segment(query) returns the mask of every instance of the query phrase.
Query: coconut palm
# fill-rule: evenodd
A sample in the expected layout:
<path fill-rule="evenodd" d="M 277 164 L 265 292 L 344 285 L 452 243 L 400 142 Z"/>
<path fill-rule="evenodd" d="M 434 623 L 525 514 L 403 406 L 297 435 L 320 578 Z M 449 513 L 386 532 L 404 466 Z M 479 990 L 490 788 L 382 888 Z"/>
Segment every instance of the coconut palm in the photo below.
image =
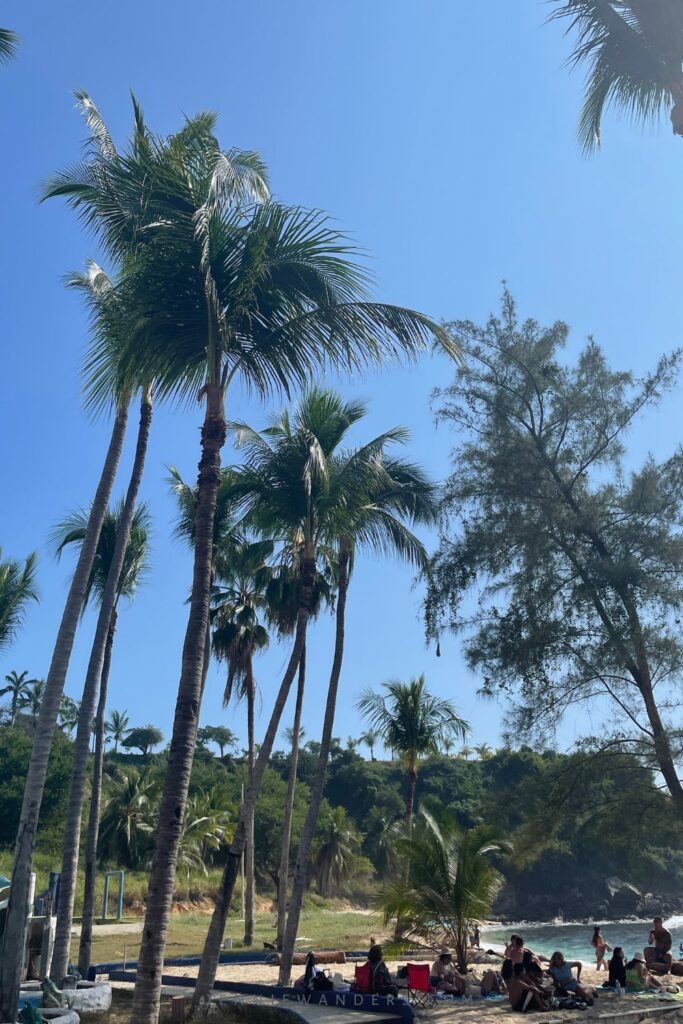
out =
<path fill-rule="evenodd" d="M 27 775 L 14 855 L 11 893 L 6 916 L 0 961 L 0 1018 L 12 1019 L 19 997 L 27 924 L 25 909 L 28 903 L 34 846 L 47 770 L 67 672 L 79 618 L 81 614 L 102 527 L 121 455 L 127 422 L 131 391 L 130 381 L 120 369 L 117 358 L 118 329 L 123 321 L 114 314 L 115 304 L 110 301 L 109 280 L 93 265 L 77 282 L 87 293 L 91 310 L 99 309 L 103 311 L 95 332 L 99 366 L 95 381 L 91 374 L 87 382 L 87 396 L 92 397 L 94 389 L 98 392 L 101 405 L 105 405 L 107 395 L 114 412 L 114 422 L 99 482 L 91 505 L 85 532 L 55 642 L 38 718 L 34 730 L 34 739 Z M 87 751 L 94 705 L 85 720 L 85 743 Z M 112 329 L 99 331 L 107 319 Z M 84 705 L 84 720 L 88 705 L 87 701 Z"/>
<path fill-rule="evenodd" d="M 467 761 L 473 752 L 473 748 L 466 744 L 462 744 L 464 745 L 460 748 L 460 755 L 463 759 Z"/>
<path fill-rule="evenodd" d="M 193 870 L 207 871 L 206 865 L 211 853 L 219 850 L 229 840 L 231 833 L 231 822 L 234 815 L 234 808 L 226 799 L 224 790 L 215 787 L 207 791 L 199 791 L 188 798 L 188 810 L 184 821 L 179 854 L 179 867 L 185 868 L 188 874 Z"/>
<path fill-rule="evenodd" d="M 104 748 L 104 717 L 111 657 L 121 597 L 131 601 L 147 568 L 150 517 L 146 506 L 134 507 L 143 467 L 149 431 L 149 416 L 143 411 L 129 494 L 105 515 L 85 596 L 84 609 L 90 601 L 100 607 L 79 710 L 68 806 L 64 834 L 59 908 L 52 964 L 53 978 L 59 982 L 67 970 L 78 864 L 82 813 L 86 787 L 90 740 L 94 718 L 96 759 L 92 783 L 82 931 L 89 947 L 94 911 L 95 860 L 101 791 L 101 779 Z M 80 549 L 87 529 L 88 514 L 80 510 L 66 517 L 52 532 L 58 557 L 69 548 Z"/>
<path fill-rule="evenodd" d="M 493 750 L 488 744 L 484 742 L 479 744 L 474 747 L 474 750 L 480 760 L 489 760 L 493 755 Z"/>
<path fill-rule="evenodd" d="M 286 740 L 291 748 L 296 742 L 299 746 L 306 734 L 305 727 L 299 726 L 297 730 L 294 726 L 284 728 L 282 735 L 285 740 Z"/>
<path fill-rule="evenodd" d="M 212 537 L 221 450 L 225 439 L 225 401 L 230 383 L 239 376 L 262 395 L 308 379 L 327 361 L 355 369 L 391 354 L 416 353 L 436 338 L 450 347 L 446 334 L 420 313 L 367 301 L 365 276 L 354 260 L 354 250 L 322 214 L 270 203 L 246 209 L 227 204 L 226 193 L 234 197 L 235 177 L 229 157 L 222 153 L 214 135 L 215 118 L 195 118 L 168 140 L 145 136 L 146 147 L 130 161 L 110 158 L 106 181 L 115 198 L 105 201 L 91 174 L 61 176 L 51 193 L 68 195 L 112 249 L 129 248 L 132 233 L 137 248 L 125 265 L 129 288 L 147 295 L 128 343 L 125 366 L 134 379 L 144 371 L 155 380 L 158 397 L 199 395 L 204 407 L 195 538 L 195 564 L 175 719 L 149 891 L 132 1015 L 142 1024 L 154 1024 L 158 1015 L 161 972 L 172 894 L 178 844 L 187 795 L 201 699 L 212 570 Z M 301 654 L 302 635 L 283 683 L 288 691 Z M 138 167 L 144 167 L 144 197 L 128 183 L 139 181 Z"/>
<path fill-rule="evenodd" d="M 644 122 L 655 121 L 663 110 L 670 115 L 674 133 L 683 136 L 683 8 L 677 0 L 553 0 L 559 5 L 550 18 L 569 21 L 568 31 L 576 30 L 577 41 L 569 60 L 570 66 L 588 64 L 584 101 L 578 128 L 579 140 L 584 151 L 589 152 L 600 144 L 602 118 L 605 107 L 611 104 L 621 112 Z"/>
<path fill-rule="evenodd" d="M 30 692 L 34 680 L 28 678 L 28 670 L 19 673 L 12 669 L 5 677 L 7 686 L 0 688 L 0 698 L 10 693 L 9 723 L 12 728 L 14 725 L 18 711 L 24 701 Z"/>
<path fill-rule="evenodd" d="M 419 824 L 412 828 L 407 821 L 397 824 L 394 834 L 395 848 L 408 866 L 407 881 L 397 879 L 386 882 L 377 898 L 377 905 L 384 912 L 385 924 L 395 918 L 401 923 L 402 936 L 408 942 L 436 948 L 444 942 L 455 949 L 459 970 L 467 969 L 467 938 L 473 923 L 488 916 L 502 879 L 491 863 L 491 857 L 508 848 L 509 844 L 484 827 L 467 830 L 461 829 L 455 821 L 439 823 L 423 809 L 418 814 Z"/>
<path fill-rule="evenodd" d="M 359 741 L 369 747 L 371 761 L 375 761 L 374 749 L 380 739 L 379 732 L 375 729 L 368 729 L 360 736 Z"/>
<path fill-rule="evenodd" d="M 129 717 L 126 711 L 111 710 L 109 719 L 105 724 L 105 735 L 114 742 L 114 753 L 118 753 L 118 746 L 125 738 L 129 730 Z"/>
<path fill-rule="evenodd" d="M 31 681 L 32 683 L 29 691 L 23 695 L 20 699 L 19 709 L 28 711 L 31 717 L 31 723 L 32 731 L 34 732 L 45 690 L 45 680 L 36 679 Z"/>
<path fill-rule="evenodd" d="M 448 757 L 455 746 L 455 742 L 452 736 L 447 735 L 442 739 L 441 743 L 441 747 L 445 756 Z"/>
<path fill-rule="evenodd" d="M 30 602 L 39 600 L 36 585 L 36 565 L 37 557 L 35 553 L 30 554 L 23 564 L 15 559 L 2 559 L 2 550 L 0 547 L 0 653 L 8 649 L 22 625 Z"/>
<path fill-rule="evenodd" d="M 247 708 L 247 754 L 248 776 L 253 772 L 255 757 L 254 721 L 255 717 L 256 683 L 253 667 L 253 656 L 267 648 L 269 641 L 268 632 L 259 619 L 266 605 L 266 592 L 272 571 L 266 560 L 273 555 L 274 544 L 270 541 L 233 543 L 219 549 L 215 562 L 216 587 L 212 598 L 213 612 L 212 648 L 218 659 L 226 662 L 228 669 L 223 701 L 226 707 L 232 698 L 245 701 Z M 254 877 L 254 816 L 246 826 L 247 842 L 245 850 L 245 919 L 244 946 L 251 946 L 253 942 L 255 886 Z"/>
<path fill-rule="evenodd" d="M 422 675 L 405 683 L 393 680 L 383 684 L 383 695 L 368 688 L 364 690 L 356 706 L 378 732 L 385 744 L 398 752 L 404 763 L 408 777 L 408 794 L 406 810 L 406 817 L 409 822 L 413 813 L 417 773 L 420 759 L 426 756 L 438 754 L 446 736 L 463 738 L 469 732 L 469 726 L 459 715 L 452 701 L 439 698 L 428 691 L 425 677 Z"/>
<path fill-rule="evenodd" d="M 360 838 L 343 807 L 333 807 L 320 820 L 317 847 L 314 857 L 314 868 L 316 875 L 317 888 L 319 895 L 326 898 L 330 896 L 334 888 L 340 886 L 352 875 L 354 864 L 360 845 Z"/>
<path fill-rule="evenodd" d="M 306 822 L 301 835 L 283 947 L 281 979 L 288 979 L 292 952 L 330 752 L 337 691 L 343 656 L 344 616 L 349 572 L 354 549 L 366 546 L 377 551 L 393 550 L 419 565 L 425 551 L 404 523 L 434 518 L 433 488 L 417 468 L 388 454 L 389 447 L 408 438 L 402 429 L 387 432 L 359 449 L 344 451 L 341 446 L 350 428 L 365 415 L 363 403 L 345 402 L 331 390 L 313 389 L 305 394 L 292 418 L 285 412 L 261 434 L 241 425 L 239 439 L 246 452 L 246 467 L 235 475 L 243 480 L 252 526 L 291 537 L 298 532 L 312 561 L 325 552 L 334 564 L 337 592 L 335 649 L 316 777 L 312 790 Z"/>
<path fill-rule="evenodd" d="M 80 702 L 66 695 L 63 695 L 60 702 L 60 706 L 58 716 L 58 723 L 61 729 L 67 733 L 70 738 L 78 723 L 80 710 Z"/>
<path fill-rule="evenodd" d="M 158 791 L 157 780 L 148 772 L 142 772 L 134 767 L 116 770 L 113 790 L 105 803 L 99 832 L 98 857 L 101 863 L 112 863 L 126 868 L 135 869 L 143 865 L 150 849 L 155 826 Z"/>
<path fill-rule="evenodd" d="M 19 43 L 19 38 L 12 30 L 5 28 L 0 28 L 0 64 L 8 62 L 14 57 Z"/>

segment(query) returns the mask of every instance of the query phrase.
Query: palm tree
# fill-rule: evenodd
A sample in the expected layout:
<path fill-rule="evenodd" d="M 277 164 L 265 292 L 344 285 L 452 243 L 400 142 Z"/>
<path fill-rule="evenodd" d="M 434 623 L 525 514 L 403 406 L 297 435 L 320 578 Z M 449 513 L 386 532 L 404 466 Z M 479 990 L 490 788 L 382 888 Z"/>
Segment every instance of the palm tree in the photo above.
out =
<path fill-rule="evenodd" d="M 473 748 L 466 744 L 464 744 L 460 750 L 460 755 L 463 759 L 467 761 L 472 754 Z"/>
<path fill-rule="evenodd" d="M 473 748 L 480 760 L 489 760 L 493 755 L 493 750 L 486 742 L 478 744 Z"/>
<path fill-rule="evenodd" d="M 220 471 L 220 454 L 225 438 L 225 402 L 230 383 L 239 376 L 263 395 L 305 380 L 328 362 L 352 368 L 374 363 L 388 354 L 417 353 L 435 338 L 454 351 L 445 333 L 426 317 L 404 309 L 367 301 L 364 274 L 354 261 L 354 251 L 322 214 L 270 203 L 248 208 L 230 205 L 235 193 L 234 161 L 220 150 L 214 134 L 215 118 L 203 114 L 167 140 L 145 136 L 145 148 L 128 160 L 110 156 L 105 177 L 112 196 L 105 197 L 90 173 L 63 175 L 50 192 L 67 195 L 113 250 L 130 249 L 132 235 L 137 247 L 125 266 L 128 287 L 147 296 L 128 341 L 124 364 L 134 380 L 144 373 L 155 380 L 158 397 L 199 395 L 204 406 L 195 539 L 195 565 L 175 718 L 151 877 L 132 1015 L 142 1024 L 153 1024 L 158 1015 L 161 970 L 171 904 L 178 843 L 186 804 L 201 698 L 211 583 L 213 522 Z M 283 683 L 288 690 L 299 663 L 303 634 Z M 249 182 L 262 181 L 260 162 L 251 159 Z M 143 203 L 137 186 L 139 169 L 143 169 Z M 238 846 L 245 841 L 238 828 Z"/>
<path fill-rule="evenodd" d="M 34 680 L 28 678 L 28 670 L 18 673 L 13 670 L 4 677 L 8 685 L 0 689 L 0 697 L 11 693 L 9 721 L 10 727 L 14 726 L 17 713 L 23 702 L 30 692 Z"/>
<path fill-rule="evenodd" d="M 352 875 L 354 864 L 360 845 L 360 837 L 348 819 L 344 807 L 334 807 L 329 810 L 320 823 L 319 834 L 314 865 L 319 896 L 326 898 L 330 896 L 334 888 L 339 886 Z"/>
<path fill-rule="evenodd" d="M 509 847 L 488 828 L 461 829 L 455 821 L 440 823 L 422 809 L 419 813 L 419 827 L 411 827 L 406 820 L 395 827 L 395 846 L 408 865 L 407 881 L 397 879 L 386 882 L 377 898 L 377 904 L 384 912 L 385 924 L 394 918 L 401 922 L 402 934 L 406 941 L 437 948 L 443 941 L 455 948 L 459 969 L 465 971 L 467 967 L 467 937 L 473 923 L 488 915 L 502 880 L 489 859 Z"/>
<path fill-rule="evenodd" d="M 45 680 L 36 679 L 32 681 L 32 685 L 29 691 L 21 697 L 19 706 L 20 710 L 28 710 L 31 716 L 32 731 L 35 733 L 35 728 L 45 691 Z"/>
<path fill-rule="evenodd" d="M 283 731 L 283 737 L 291 747 L 296 743 L 300 746 L 302 741 L 306 734 L 305 727 L 300 726 L 296 730 L 294 726 L 286 727 Z"/>
<path fill-rule="evenodd" d="M 118 753 L 118 745 L 126 736 L 129 730 L 129 717 L 126 711 L 112 710 L 109 720 L 105 724 L 105 735 L 114 742 L 114 754 Z"/>
<path fill-rule="evenodd" d="M 452 736 L 448 735 L 443 738 L 441 742 L 441 746 L 446 757 L 450 756 L 450 751 L 454 748 L 455 742 Z"/>
<path fill-rule="evenodd" d="M 311 792 L 306 820 L 301 834 L 281 958 L 280 981 L 285 984 L 289 979 L 295 940 L 330 754 L 334 745 L 333 731 L 337 694 L 343 660 L 346 600 L 351 564 L 358 551 L 365 548 L 384 554 L 391 552 L 416 565 L 423 564 L 426 552 L 406 524 L 414 522 L 432 522 L 435 514 L 434 488 L 418 467 L 389 453 L 392 446 L 408 441 L 407 431 L 396 427 L 357 449 L 344 450 L 341 446 L 350 427 L 367 412 L 363 403 L 345 402 L 331 390 L 314 389 L 303 397 L 292 428 L 288 417 L 283 417 L 279 430 L 290 471 L 294 471 L 290 484 L 290 509 L 297 511 L 299 532 L 312 543 L 314 552 L 326 551 L 333 566 L 337 592 L 335 641 L 316 776 Z M 266 497 L 257 489 L 259 514 L 268 514 Z M 276 523 L 276 510 L 273 504 L 271 513 Z M 289 522 L 290 534 L 297 524 Z"/>
<path fill-rule="evenodd" d="M 36 565 L 37 557 L 35 553 L 30 554 L 23 564 L 15 559 L 2 559 L 2 550 L 0 547 L 0 653 L 8 649 L 22 625 L 30 601 L 38 601 L 38 593 L 36 587 Z"/>
<path fill-rule="evenodd" d="M 274 546 L 270 540 L 252 543 L 232 544 L 219 551 L 215 561 L 215 573 L 218 585 L 211 601 L 214 607 L 212 645 L 218 659 L 227 661 L 228 670 L 223 702 L 226 707 L 233 696 L 246 702 L 248 747 L 247 755 L 248 777 L 253 773 L 255 758 L 255 742 L 254 729 L 256 686 L 253 668 L 253 655 L 267 648 L 269 641 L 268 632 L 258 619 L 266 604 L 266 591 L 272 572 L 266 561 L 272 554 Z M 244 946 L 251 946 L 253 942 L 255 889 L 254 874 L 254 816 L 246 825 L 247 841 L 245 852 L 245 917 Z"/>
<path fill-rule="evenodd" d="M 553 0 L 559 4 L 550 19 L 568 19 L 568 31 L 576 30 L 578 38 L 569 60 L 570 65 L 588 64 L 584 101 L 578 128 L 579 141 L 584 151 L 589 152 L 600 144 L 602 118 L 605 107 L 611 104 L 620 111 L 644 122 L 656 120 L 663 110 L 670 115 L 674 133 L 683 136 L 683 9 L 677 0 Z"/>
<path fill-rule="evenodd" d="M 205 792 L 201 791 L 188 798 L 188 810 L 184 821 L 179 854 L 179 866 L 185 868 L 189 876 L 190 870 L 199 870 L 207 874 L 206 864 L 212 852 L 217 851 L 228 841 L 232 830 L 231 823 L 234 813 L 234 807 L 226 800 L 224 790 L 215 787 Z"/>
<path fill-rule="evenodd" d="M 101 530 L 106 513 L 122 451 L 131 394 L 130 380 L 121 371 L 117 357 L 118 331 L 122 328 L 123 317 L 115 315 L 119 304 L 110 301 L 110 289 L 105 276 L 92 264 L 88 273 L 78 279 L 79 287 L 85 287 L 92 310 L 98 309 L 102 314 L 96 321 L 94 369 L 91 360 L 87 383 L 87 401 L 113 405 L 114 422 L 100 478 L 92 503 L 77 563 L 71 581 L 64 610 L 56 638 L 38 718 L 34 730 L 34 738 L 26 781 L 14 855 L 11 890 L 0 955 L 0 1018 L 12 1019 L 18 1003 L 27 927 L 26 908 L 29 896 L 34 846 L 49 760 L 68 668 L 79 618 L 83 607 Z M 94 705 L 85 724 L 87 749 Z"/>
<path fill-rule="evenodd" d="M 19 43 L 19 38 L 12 30 L 5 28 L 0 28 L 0 64 L 8 62 L 14 57 Z"/>
<path fill-rule="evenodd" d="M 364 690 L 356 706 L 378 732 L 385 744 L 398 752 L 405 765 L 408 777 L 408 792 L 406 817 L 409 823 L 413 814 L 417 772 L 420 759 L 426 756 L 437 754 L 446 736 L 463 738 L 469 732 L 469 725 L 461 718 L 452 702 L 435 696 L 428 691 L 425 677 L 422 675 L 405 683 L 393 680 L 383 684 L 384 694 L 379 694 L 369 688 Z"/>
<path fill-rule="evenodd" d="M 365 744 L 370 750 L 371 761 L 375 761 L 374 749 L 381 737 L 379 733 L 376 729 L 367 729 L 360 737 L 360 742 Z"/>
<path fill-rule="evenodd" d="M 63 695 L 60 702 L 60 706 L 58 716 L 58 721 L 60 728 L 66 732 L 69 738 L 78 724 L 80 709 L 80 702 L 66 695 Z"/>
<path fill-rule="evenodd" d="M 104 807 L 99 833 L 98 854 L 100 862 L 109 862 L 132 870 L 142 866 L 151 845 L 156 819 L 156 811 L 158 791 L 156 779 L 148 772 L 144 773 L 135 768 L 117 769 L 114 779 L 114 789 Z"/>
<path fill-rule="evenodd" d="M 51 971 L 53 979 L 59 983 L 67 971 L 80 846 L 81 821 L 86 787 L 90 740 L 94 717 L 95 727 L 96 763 L 92 781 L 88 849 L 86 853 L 86 884 L 81 935 L 84 945 L 89 944 L 94 916 L 95 859 L 101 795 L 101 779 L 104 750 L 104 719 L 111 657 L 121 597 L 131 601 L 148 566 L 150 516 L 145 505 L 135 508 L 149 434 L 149 416 L 143 411 L 128 496 L 105 514 L 85 597 L 84 609 L 91 601 L 99 606 L 98 619 L 76 723 L 77 727 L 68 807 L 64 833 L 59 907 Z M 87 529 L 88 516 L 83 510 L 68 515 L 53 531 L 58 557 L 69 547 L 78 548 L 82 545 Z M 96 710 L 98 691 L 101 699 Z"/>

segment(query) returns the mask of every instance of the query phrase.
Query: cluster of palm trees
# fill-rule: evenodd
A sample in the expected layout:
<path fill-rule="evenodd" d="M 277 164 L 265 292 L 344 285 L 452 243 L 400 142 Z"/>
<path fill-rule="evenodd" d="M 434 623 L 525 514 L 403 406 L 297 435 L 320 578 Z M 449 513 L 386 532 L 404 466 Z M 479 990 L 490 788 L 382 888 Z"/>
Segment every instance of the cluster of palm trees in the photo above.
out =
<path fill-rule="evenodd" d="M 320 776 L 314 788 L 294 879 L 293 908 L 306 866 L 321 800 L 343 654 L 345 597 L 354 561 L 363 549 L 395 552 L 418 566 L 425 555 L 409 524 L 434 518 L 433 488 L 418 468 L 392 454 L 392 447 L 408 439 L 403 429 L 392 430 L 356 449 L 341 448 L 348 430 L 363 417 L 365 407 L 309 383 L 330 366 L 357 372 L 388 357 L 413 357 L 436 341 L 455 356 L 458 348 L 428 316 L 371 300 L 353 247 L 322 213 L 276 203 L 270 197 L 266 169 L 257 154 L 220 148 L 213 114 L 198 114 L 167 139 L 153 134 L 134 99 L 132 137 L 120 152 L 93 102 L 82 92 L 77 98 L 90 132 L 84 159 L 44 185 L 43 197 L 64 197 L 99 241 L 110 271 L 92 261 L 70 283 L 84 295 L 92 316 L 92 340 L 85 367 L 86 403 L 94 410 L 111 409 L 114 423 L 97 490 L 87 513 L 64 525 L 60 546 L 74 545 L 78 556 L 44 689 L 26 783 L 0 967 L 0 1014 L 9 1020 L 16 1004 L 26 928 L 25 911 L 41 798 L 74 638 L 85 603 L 97 601 L 97 624 L 79 709 L 62 870 L 62 893 L 53 964 L 55 977 L 66 973 L 92 722 L 96 719 L 95 785 L 101 769 L 107 682 L 120 598 L 128 595 L 130 561 L 136 587 L 146 554 L 134 548 L 147 513 L 138 501 L 154 401 L 199 399 L 204 411 L 197 485 L 186 495 L 184 532 L 193 547 L 194 568 L 172 736 L 162 792 L 133 1010 L 135 1021 L 156 1022 L 168 921 L 187 808 L 189 781 L 211 645 L 228 666 L 227 693 L 252 701 L 255 683 L 250 661 L 266 640 L 258 614 L 265 609 L 264 585 L 289 595 L 275 627 L 283 636 L 293 632 L 292 651 L 259 752 L 251 745 L 249 779 L 206 949 L 198 999 L 211 979 L 240 858 L 251 833 L 254 803 L 286 700 L 298 672 L 303 693 L 306 628 L 330 592 L 335 594 L 336 640 L 320 754 Z M 231 384 L 240 380 L 266 398 L 295 386 L 307 389 L 295 412 L 283 414 L 263 431 L 226 422 L 225 404 Z M 137 442 L 125 498 L 113 509 L 110 502 L 131 407 L 136 397 L 141 408 Z M 241 443 L 244 462 L 233 470 L 221 469 L 221 452 L 230 428 Z M 283 959 L 289 962 L 297 920 L 287 921 Z M 99 564 L 102 536 L 108 537 L 107 564 Z M 231 510 L 221 525 L 221 501 Z"/>

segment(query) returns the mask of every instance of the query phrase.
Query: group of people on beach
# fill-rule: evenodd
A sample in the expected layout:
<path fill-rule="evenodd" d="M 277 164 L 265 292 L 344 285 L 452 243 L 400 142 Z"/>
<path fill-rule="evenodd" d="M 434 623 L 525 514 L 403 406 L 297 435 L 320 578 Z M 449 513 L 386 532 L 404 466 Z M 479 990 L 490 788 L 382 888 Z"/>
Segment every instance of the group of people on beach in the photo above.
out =
<path fill-rule="evenodd" d="M 552 953 L 545 973 L 538 956 L 525 946 L 523 936 L 513 934 L 505 949 L 503 966 L 501 972 L 513 1011 L 549 1010 L 554 1005 L 592 1004 L 598 993 L 594 987 L 584 986 L 581 982 L 582 962 L 567 960 L 561 950 Z M 667 986 L 656 974 L 670 974 L 673 965 L 671 933 L 665 928 L 661 917 L 655 917 L 644 953 L 636 952 L 629 961 L 622 947 L 611 948 L 603 936 L 599 927 L 595 927 L 591 942 L 596 952 L 597 970 L 604 969 L 609 975 L 602 988 L 628 992 L 637 992 L 666 988 L 678 991 L 674 986 Z M 604 958 L 607 952 L 613 953 L 609 961 Z"/>

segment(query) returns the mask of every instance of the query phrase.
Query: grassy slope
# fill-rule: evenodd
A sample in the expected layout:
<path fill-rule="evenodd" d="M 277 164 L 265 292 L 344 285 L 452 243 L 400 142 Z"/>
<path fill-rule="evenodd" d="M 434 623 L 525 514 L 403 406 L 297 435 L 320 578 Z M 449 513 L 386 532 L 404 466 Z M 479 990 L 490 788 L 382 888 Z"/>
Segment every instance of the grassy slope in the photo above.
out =
<path fill-rule="evenodd" d="M 325 907 L 307 907 L 302 914 L 300 935 L 311 941 L 309 946 L 347 949 L 368 947 L 370 938 L 380 936 L 383 930 L 380 920 L 376 915 L 329 906 Z M 183 913 L 174 915 L 171 922 L 167 952 L 168 957 L 200 953 L 209 923 L 209 914 Z M 131 932 L 117 935 L 95 935 L 93 943 L 93 962 L 103 962 L 122 959 L 125 953 L 128 960 L 136 959 L 140 936 Z M 273 942 L 274 936 L 274 914 L 270 912 L 256 913 L 254 949 L 263 949 L 263 941 Z M 226 935 L 233 937 L 233 948 L 241 948 L 242 923 L 233 918 L 228 920 Z M 72 957 L 77 954 L 78 940 L 74 939 L 72 946 Z"/>

